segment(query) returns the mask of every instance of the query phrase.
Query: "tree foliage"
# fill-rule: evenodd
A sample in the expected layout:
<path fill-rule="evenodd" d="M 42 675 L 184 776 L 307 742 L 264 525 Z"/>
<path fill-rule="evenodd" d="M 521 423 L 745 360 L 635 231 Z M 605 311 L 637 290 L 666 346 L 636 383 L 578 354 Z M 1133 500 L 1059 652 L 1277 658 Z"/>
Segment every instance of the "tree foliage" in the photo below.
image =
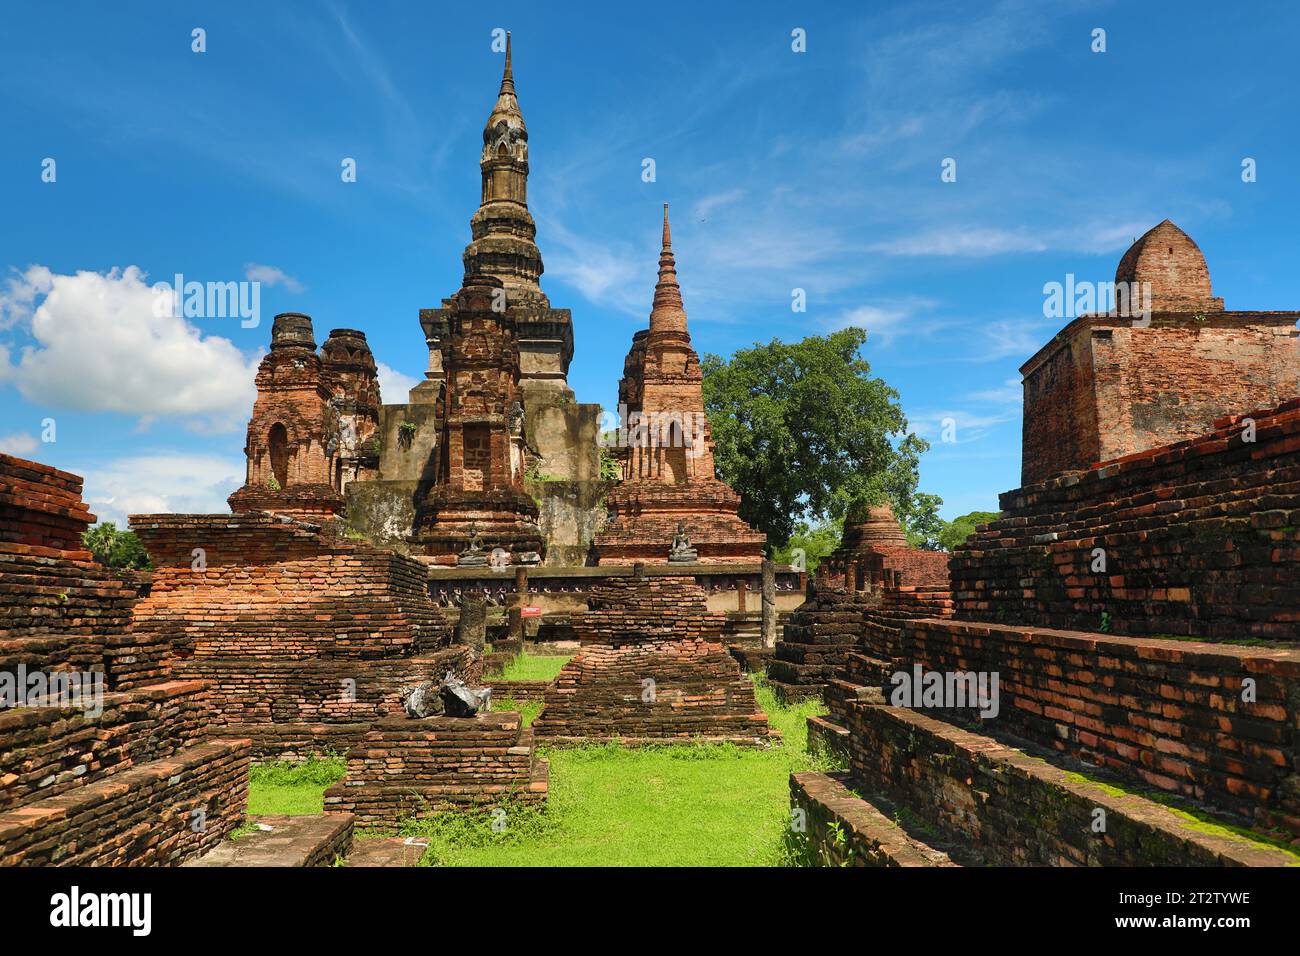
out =
<path fill-rule="evenodd" d="M 787 544 L 783 547 L 774 548 L 771 557 L 777 564 L 793 564 L 797 551 L 803 551 L 804 567 L 809 573 L 815 571 L 819 564 L 839 546 L 843 532 L 843 519 L 827 519 L 815 524 L 803 520 L 798 523 Z"/>
<path fill-rule="evenodd" d="M 964 542 L 968 536 L 974 532 L 977 525 L 990 522 L 998 518 L 1000 513 L 987 511 L 974 511 L 957 518 L 950 522 L 944 521 L 942 530 L 938 537 L 938 541 L 941 548 L 946 551 L 952 551 L 956 547 Z"/>
<path fill-rule="evenodd" d="M 128 530 L 118 530 L 114 522 L 103 522 L 85 531 L 82 536 L 83 544 L 99 563 L 111 568 L 148 569 L 153 566 L 146 551 L 136 535 Z"/>
<path fill-rule="evenodd" d="M 776 340 L 737 351 L 729 361 L 709 354 L 702 361 L 705 403 L 716 447 L 715 458 L 719 473 L 742 497 L 741 517 L 766 534 L 773 549 L 785 549 L 801 522 L 812 526 L 830 519 L 842 520 L 853 505 L 891 502 L 906 530 L 923 538 L 937 536 L 937 496 L 917 494 L 919 456 L 930 446 L 910 430 L 896 391 L 879 378 L 872 378 L 869 364 L 859 353 L 867 332 L 851 327 L 823 336 L 813 336 L 792 344 Z"/>

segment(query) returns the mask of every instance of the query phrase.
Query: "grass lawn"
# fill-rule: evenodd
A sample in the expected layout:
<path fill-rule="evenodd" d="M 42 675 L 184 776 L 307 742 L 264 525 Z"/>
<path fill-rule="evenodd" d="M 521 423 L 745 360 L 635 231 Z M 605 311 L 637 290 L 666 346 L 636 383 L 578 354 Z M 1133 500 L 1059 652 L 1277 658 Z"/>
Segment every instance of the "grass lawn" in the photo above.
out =
<path fill-rule="evenodd" d="M 430 820 L 410 820 L 400 832 L 431 839 L 424 863 L 435 865 L 522 866 L 611 865 L 690 865 L 735 866 L 774 865 L 783 862 L 782 839 L 789 822 L 788 775 L 794 771 L 826 766 L 825 761 L 807 752 L 806 717 L 823 711 L 818 701 L 783 708 L 761 681 L 756 681 L 760 706 L 784 738 L 783 745 L 767 750 L 711 745 L 632 749 L 610 746 L 543 750 L 541 755 L 551 761 L 551 787 L 546 810 L 506 807 L 504 819 L 487 814 L 444 814 Z M 273 813 L 320 812 L 322 792 L 343 769 L 336 757 L 297 767 L 280 763 L 254 770 L 249 812 Z"/>
<path fill-rule="evenodd" d="M 346 774 L 346 760 L 340 756 L 321 756 L 300 763 L 280 762 L 258 765 L 251 768 L 248 813 L 252 815 L 308 815 L 323 813 L 323 794 L 326 789 Z"/>
<path fill-rule="evenodd" d="M 530 655 L 525 653 L 517 656 L 505 667 L 502 680 L 539 680 L 552 681 L 557 677 L 564 664 L 570 659 L 571 655 L 553 656 Z"/>

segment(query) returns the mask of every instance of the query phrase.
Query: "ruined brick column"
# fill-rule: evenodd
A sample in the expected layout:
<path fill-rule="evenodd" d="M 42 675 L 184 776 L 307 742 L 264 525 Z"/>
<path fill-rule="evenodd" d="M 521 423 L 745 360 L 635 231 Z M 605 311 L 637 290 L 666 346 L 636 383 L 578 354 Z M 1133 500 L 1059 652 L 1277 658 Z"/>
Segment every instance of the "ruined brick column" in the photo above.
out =
<path fill-rule="evenodd" d="M 527 445 L 523 427 L 516 314 L 508 306 L 503 282 L 493 276 L 466 276 L 465 285 L 437 311 L 436 321 L 445 329 L 443 362 L 446 385 L 441 401 L 442 437 L 438 445 L 437 483 L 416 510 L 415 537 L 433 563 L 453 565 L 478 535 L 485 550 L 504 549 L 515 563 L 538 563 L 546 550 L 538 527 L 538 507 L 523 490 L 524 455 Z"/>
<path fill-rule="evenodd" d="M 332 517 L 341 512 L 344 503 L 338 487 L 339 446 L 337 410 L 331 403 L 332 392 L 316 349 L 311 317 L 297 313 L 282 313 L 274 318 L 271 349 L 260 364 L 256 378 L 257 395 L 246 438 L 247 475 L 245 484 L 228 498 L 232 512 L 266 511 L 304 517 Z"/>

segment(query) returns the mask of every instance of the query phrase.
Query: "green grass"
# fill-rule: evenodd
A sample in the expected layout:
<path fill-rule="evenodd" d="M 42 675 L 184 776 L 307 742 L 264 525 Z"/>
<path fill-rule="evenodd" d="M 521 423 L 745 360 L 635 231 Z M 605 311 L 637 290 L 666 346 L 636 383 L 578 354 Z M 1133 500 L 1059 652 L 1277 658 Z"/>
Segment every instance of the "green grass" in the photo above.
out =
<path fill-rule="evenodd" d="M 346 759 L 336 755 L 312 756 L 304 762 L 279 762 L 257 765 L 251 768 L 248 813 L 252 815 L 303 815 L 318 814 L 323 811 L 323 794 L 328 787 L 342 778 L 346 771 Z"/>
<path fill-rule="evenodd" d="M 516 711 L 521 714 L 521 720 L 524 727 L 529 727 L 540 713 L 545 705 L 540 701 L 516 701 L 508 697 L 499 699 L 493 699 L 491 710 L 495 712 Z"/>
<path fill-rule="evenodd" d="M 501 680 L 538 680 L 551 681 L 555 679 L 570 656 L 535 656 L 524 653 L 514 658 L 505 668 Z"/>
<path fill-rule="evenodd" d="M 431 839 L 424 863 L 433 865 L 520 866 L 659 866 L 682 865 L 735 866 L 779 865 L 787 858 L 782 842 L 789 823 L 788 774 L 799 770 L 832 768 L 828 757 L 808 753 L 806 717 L 825 710 L 819 702 L 807 701 L 791 707 L 781 706 L 759 677 L 755 682 L 760 706 L 784 739 L 782 744 L 767 750 L 708 744 L 632 749 L 611 745 L 542 751 L 551 764 L 551 788 L 546 809 L 505 805 L 504 828 L 492 814 L 442 814 L 430 820 L 409 820 L 399 832 Z M 342 775 L 343 763 L 338 757 L 298 764 L 269 764 L 253 770 L 250 803 L 251 813 L 320 813 L 323 790 Z"/>
<path fill-rule="evenodd" d="M 785 742 L 768 751 L 723 744 L 630 749 L 612 745 L 543 751 L 551 763 L 551 788 L 546 809 L 506 806 L 504 820 L 491 814 L 445 814 L 432 819 L 408 821 L 400 832 L 430 838 L 425 864 L 457 866 L 749 866 L 776 865 L 784 860 L 783 839 L 789 825 L 789 773 L 828 765 L 828 761 L 807 752 L 806 717 L 823 710 L 818 702 L 806 702 L 790 708 L 779 706 L 766 686 L 757 683 L 760 704 Z"/>

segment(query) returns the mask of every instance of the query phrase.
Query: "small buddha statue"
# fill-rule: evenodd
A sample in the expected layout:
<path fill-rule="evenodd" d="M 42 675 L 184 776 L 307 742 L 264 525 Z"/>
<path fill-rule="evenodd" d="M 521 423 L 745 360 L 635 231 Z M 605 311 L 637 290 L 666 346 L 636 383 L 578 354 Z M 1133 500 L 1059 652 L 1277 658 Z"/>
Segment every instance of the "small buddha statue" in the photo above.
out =
<path fill-rule="evenodd" d="M 668 559 L 669 563 L 693 563 L 698 561 L 698 551 L 692 546 L 683 523 L 679 522 L 672 542 Z"/>

